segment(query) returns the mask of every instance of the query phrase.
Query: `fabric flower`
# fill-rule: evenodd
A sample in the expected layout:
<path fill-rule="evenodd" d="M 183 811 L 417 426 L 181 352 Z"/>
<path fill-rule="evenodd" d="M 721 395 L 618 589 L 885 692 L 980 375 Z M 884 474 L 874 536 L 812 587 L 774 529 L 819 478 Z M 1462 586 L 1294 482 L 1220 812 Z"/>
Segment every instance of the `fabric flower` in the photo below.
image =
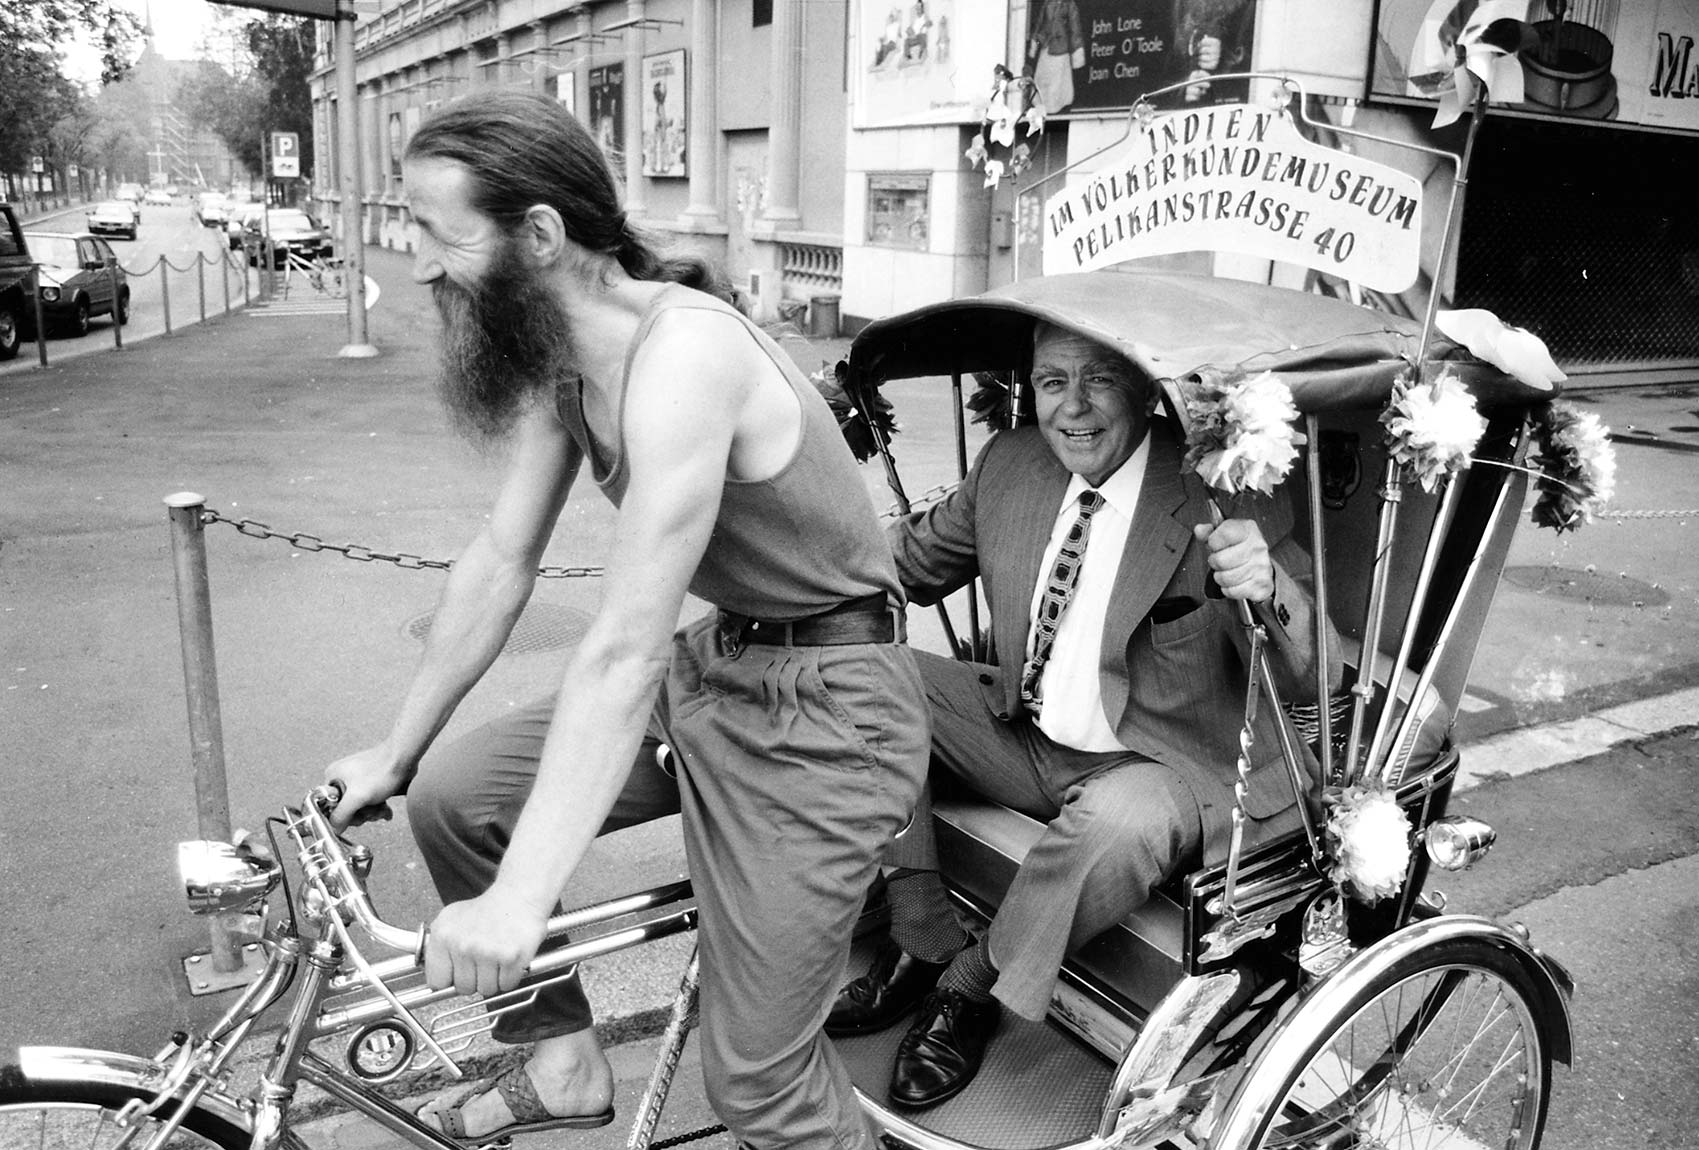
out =
<path fill-rule="evenodd" d="M 1479 85 L 1484 85 L 1489 99 L 1496 102 L 1519 103 L 1524 99 L 1524 75 L 1516 54 L 1522 47 L 1527 26 L 1522 22 L 1527 6 L 1522 0 L 1483 0 L 1470 15 L 1456 42 L 1454 49 L 1455 64 L 1452 86 L 1441 94 L 1432 128 L 1440 128 L 1458 120 L 1475 102 Z"/>
<path fill-rule="evenodd" d="M 976 167 L 990 158 L 986 145 L 986 138 L 982 131 L 974 137 L 969 147 L 964 154 L 971 164 Z"/>
<path fill-rule="evenodd" d="M 1599 514 L 1614 494 L 1616 463 L 1614 449 L 1609 440 L 1609 430 L 1594 413 L 1583 413 L 1566 401 L 1554 401 L 1535 414 L 1535 444 L 1532 461 L 1540 468 L 1536 484 L 1537 498 L 1530 514 L 1534 523 L 1562 532 L 1576 529 Z"/>
<path fill-rule="evenodd" d="M 1371 903 L 1399 894 L 1410 865 L 1412 828 L 1409 819 L 1390 791 L 1382 787 L 1358 785 L 1346 788 L 1333 802 L 1325 828 L 1333 850 L 1328 876 L 1363 901 Z"/>
<path fill-rule="evenodd" d="M 1005 166 L 1002 160 L 988 160 L 985 164 L 985 178 L 984 187 L 993 188 L 998 186 L 1005 171 Z"/>
<path fill-rule="evenodd" d="M 1542 339 L 1527 330 L 1503 323 L 1496 315 L 1484 309 L 1442 310 L 1435 313 L 1435 325 L 1445 336 L 1467 348 L 1477 358 L 1492 364 L 1528 386 L 1547 391 L 1568 377 L 1558 368 Z"/>
<path fill-rule="evenodd" d="M 1041 134 L 1044 128 L 1045 118 L 1045 112 L 1043 107 L 1035 101 L 1027 111 L 1023 120 L 1028 126 L 1026 134 L 1028 138 Z"/>
<path fill-rule="evenodd" d="M 1395 462 L 1410 468 L 1423 490 L 1432 494 L 1441 478 L 1466 467 L 1487 426 L 1477 410 L 1473 397 L 1452 372 L 1445 369 L 1432 385 L 1410 383 L 1407 377 L 1394 384 L 1392 402 L 1380 419 L 1387 429 L 1390 453 Z"/>
<path fill-rule="evenodd" d="M 1292 423 L 1299 416 L 1287 385 L 1268 371 L 1260 375 L 1231 382 L 1196 380 L 1182 392 L 1191 426 L 1183 466 L 1198 473 L 1207 483 L 1230 494 L 1253 489 L 1267 495 L 1285 478 L 1297 456 L 1297 444 L 1303 442 Z"/>

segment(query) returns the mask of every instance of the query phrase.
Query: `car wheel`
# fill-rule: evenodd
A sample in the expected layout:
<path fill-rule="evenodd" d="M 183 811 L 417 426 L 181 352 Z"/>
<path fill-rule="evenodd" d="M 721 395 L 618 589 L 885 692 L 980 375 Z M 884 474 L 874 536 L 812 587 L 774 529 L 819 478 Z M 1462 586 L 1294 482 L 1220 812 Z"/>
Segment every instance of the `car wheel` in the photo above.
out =
<path fill-rule="evenodd" d="M 125 289 L 119 295 L 115 313 L 115 321 L 120 326 L 126 325 L 130 318 L 130 293 Z"/>
<path fill-rule="evenodd" d="M 15 357 L 18 353 L 22 339 L 21 322 L 18 306 L 15 302 L 0 302 L 0 361 L 9 360 Z"/>
<path fill-rule="evenodd" d="M 75 303 L 72 315 L 68 324 L 69 333 L 75 337 L 81 337 L 86 335 L 90 327 L 90 309 L 88 300 L 84 298 L 78 298 Z"/>

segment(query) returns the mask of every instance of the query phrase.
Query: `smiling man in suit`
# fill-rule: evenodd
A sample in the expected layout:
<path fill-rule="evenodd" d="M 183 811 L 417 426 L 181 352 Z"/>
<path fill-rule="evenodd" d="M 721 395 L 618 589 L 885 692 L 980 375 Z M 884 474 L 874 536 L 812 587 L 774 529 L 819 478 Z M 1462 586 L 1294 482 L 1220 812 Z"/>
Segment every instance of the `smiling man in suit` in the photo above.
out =
<path fill-rule="evenodd" d="M 1031 387 L 1037 423 L 993 435 L 963 483 L 943 501 L 894 525 L 889 536 L 909 599 L 927 605 L 981 577 L 1000 649 L 996 665 L 957 661 L 918 652 L 933 720 L 933 767 L 988 797 L 1046 823 L 987 930 L 975 939 L 961 927 L 945 899 L 927 803 L 890 855 L 892 930 L 869 971 L 842 990 L 825 1027 L 830 1034 L 883 1029 L 921 1008 L 899 1047 L 891 1085 L 892 1103 L 917 1109 L 959 1094 L 976 1073 L 1004 1006 L 1029 1019 L 1043 1018 L 1064 956 L 1136 909 L 1163 880 L 1224 851 L 1230 828 L 1249 649 L 1234 600 L 1246 601 L 1265 628 L 1277 682 L 1290 699 L 1314 696 L 1316 668 L 1309 557 L 1290 536 L 1292 514 L 1283 498 L 1242 496 L 1213 527 L 1205 486 L 1180 468 L 1183 445 L 1168 420 L 1157 416 L 1158 388 L 1143 370 L 1113 349 L 1074 331 L 1039 321 L 1034 327 Z M 1251 836 L 1262 839 L 1301 825 L 1289 776 L 1279 761 L 1277 736 L 1266 707 L 1260 710 L 1244 807 Z"/>

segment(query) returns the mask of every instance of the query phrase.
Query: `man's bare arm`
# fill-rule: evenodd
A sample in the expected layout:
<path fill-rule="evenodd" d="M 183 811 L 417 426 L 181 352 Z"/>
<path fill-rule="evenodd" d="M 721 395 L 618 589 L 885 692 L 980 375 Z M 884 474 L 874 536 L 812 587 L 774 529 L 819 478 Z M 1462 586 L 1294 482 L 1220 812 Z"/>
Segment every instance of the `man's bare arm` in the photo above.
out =
<path fill-rule="evenodd" d="M 345 794 L 332 819 L 339 826 L 347 826 L 364 808 L 375 807 L 406 788 L 422 756 L 460 702 L 495 660 L 534 587 L 537 567 L 581 463 L 579 450 L 550 411 L 540 407 L 525 416 L 517 432 L 512 458 L 488 521 L 454 562 L 439 600 L 418 668 L 386 739 L 329 766 L 325 778 L 342 786 Z"/>

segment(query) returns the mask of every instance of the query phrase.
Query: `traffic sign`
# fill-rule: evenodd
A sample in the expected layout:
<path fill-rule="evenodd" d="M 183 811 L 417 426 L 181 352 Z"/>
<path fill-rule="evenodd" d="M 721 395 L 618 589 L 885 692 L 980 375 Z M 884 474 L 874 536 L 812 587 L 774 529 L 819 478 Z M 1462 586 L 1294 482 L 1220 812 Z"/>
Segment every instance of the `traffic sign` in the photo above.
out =
<path fill-rule="evenodd" d="M 296 132 L 271 132 L 272 175 L 277 178 L 294 178 L 300 176 L 299 138 Z"/>

